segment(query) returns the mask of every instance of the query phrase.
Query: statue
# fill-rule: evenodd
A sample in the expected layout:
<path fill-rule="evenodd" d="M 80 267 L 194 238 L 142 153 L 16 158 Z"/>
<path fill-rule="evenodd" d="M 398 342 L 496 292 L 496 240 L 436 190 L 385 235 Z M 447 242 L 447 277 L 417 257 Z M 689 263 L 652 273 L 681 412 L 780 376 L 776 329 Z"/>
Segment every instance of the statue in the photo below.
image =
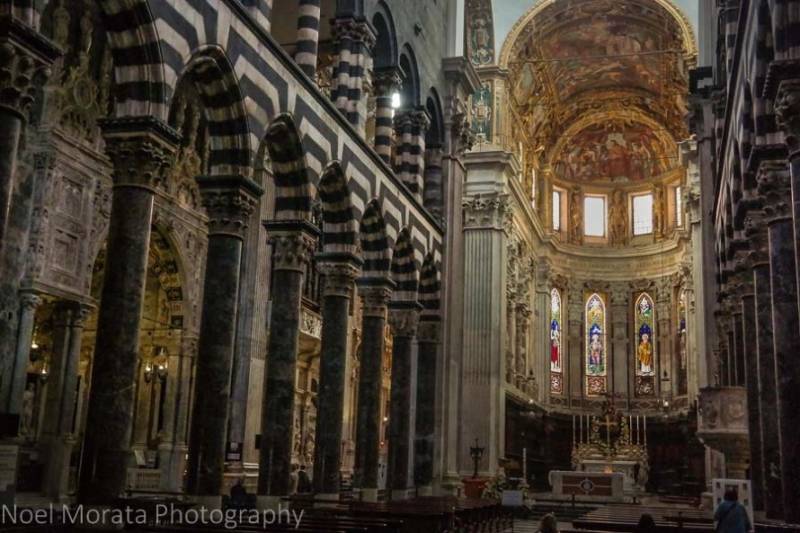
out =
<path fill-rule="evenodd" d="M 576 188 L 571 192 L 570 205 L 570 219 L 571 223 L 569 228 L 570 242 L 577 244 L 582 244 L 582 208 L 581 201 L 582 197 L 580 188 Z"/>
<path fill-rule="evenodd" d="M 618 189 L 613 192 L 610 213 L 610 232 L 611 244 L 618 245 L 624 245 L 627 239 L 627 209 L 624 192 Z"/>

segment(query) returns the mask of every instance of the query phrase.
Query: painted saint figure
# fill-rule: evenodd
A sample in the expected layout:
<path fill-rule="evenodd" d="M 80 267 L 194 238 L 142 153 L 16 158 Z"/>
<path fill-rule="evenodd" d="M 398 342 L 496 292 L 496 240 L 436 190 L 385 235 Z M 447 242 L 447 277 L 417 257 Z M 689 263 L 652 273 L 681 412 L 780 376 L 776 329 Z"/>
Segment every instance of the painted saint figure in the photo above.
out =
<path fill-rule="evenodd" d="M 560 360 L 560 332 L 558 322 L 553 319 L 551 326 L 551 369 L 556 370 L 560 370 L 561 366 Z"/>
<path fill-rule="evenodd" d="M 602 372 L 603 364 L 603 344 L 600 338 L 600 328 L 595 325 L 590 333 L 589 356 L 589 364 L 590 370 L 594 373 L 598 373 Z"/>
<path fill-rule="evenodd" d="M 653 348 L 650 339 L 651 331 L 648 325 L 644 324 L 640 329 L 639 334 L 640 341 L 637 350 L 637 357 L 640 367 L 640 371 L 642 375 L 651 375 L 653 372 Z"/>

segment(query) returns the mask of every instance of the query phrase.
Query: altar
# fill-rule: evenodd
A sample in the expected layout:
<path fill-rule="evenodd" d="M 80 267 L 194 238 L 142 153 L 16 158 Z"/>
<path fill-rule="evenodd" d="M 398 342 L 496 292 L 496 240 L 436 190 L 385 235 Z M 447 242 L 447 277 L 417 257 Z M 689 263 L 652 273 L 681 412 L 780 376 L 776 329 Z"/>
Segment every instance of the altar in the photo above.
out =
<path fill-rule="evenodd" d="M 607 474 L 617 474 L 621 477 L 622 489 L 626 495 L 635 495 L 645 491 L 648 476 L 647 431 L 646 418 L 619 413 L 614 406 L 613 398 L 609 396 L 603 407 L 600 416 L 582 415 L 577 419 L 573 418 L 573 434 L 572 467 L 576 473 Z"/>
<path fill-rule="evenodd" d="M 553 496 L 557 498 L 574 498 L 579 501 L 596 501 L 600 502 L 617 501 L 623 501 L 625 496 L 624 483 L 624 474 L 617 472 L 608 473 L 604 472 L 562 471 L 550 471 L 549 476 L 549 482 L 551 486 Z"/>

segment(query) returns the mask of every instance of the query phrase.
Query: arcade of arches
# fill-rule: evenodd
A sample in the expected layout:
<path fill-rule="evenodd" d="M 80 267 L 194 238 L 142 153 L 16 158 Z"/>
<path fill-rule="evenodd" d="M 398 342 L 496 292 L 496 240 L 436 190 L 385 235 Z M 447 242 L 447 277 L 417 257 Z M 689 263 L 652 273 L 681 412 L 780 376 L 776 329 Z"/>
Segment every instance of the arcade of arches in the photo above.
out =
<path fill-rule="evenodd" d="M 579 496 L 589 501 L 679 501 L 707 507 L 722 485 L 740 487 L 757 520 L 800 523 L 800 439 L 791 418 L 800 411 L 800 289 L 800 212 L 794 202 L 800 182 L 800 0 L 517 0 L 462 0 L 226 0 L 212 3 L 177 0 L 8 0 L 0 3 L 0 445 L 0 495 L 105 505 L 118 497 L 171 496 L 217 506 L 238 482 L 264 506 L 303 491 L 326 500 L 399 501 L 421 496 L 460 496 L 515 483 L 539 499 L 568 498 L 570 478 L 592 479 Z M 592 492 L 608 480 L 609 494 Z"/>

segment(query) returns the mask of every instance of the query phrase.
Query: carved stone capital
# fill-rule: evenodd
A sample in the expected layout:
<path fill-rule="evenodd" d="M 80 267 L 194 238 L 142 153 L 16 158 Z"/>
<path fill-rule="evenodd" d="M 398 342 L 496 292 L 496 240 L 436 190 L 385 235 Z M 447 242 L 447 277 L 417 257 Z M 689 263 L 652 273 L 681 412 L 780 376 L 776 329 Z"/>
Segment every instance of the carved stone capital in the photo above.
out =
<path fill-rule="evenodd" d="M 774 107 L 777 124 L 784 132 L 788 144 L 794 157 L 800 152 L 800 79 L 782 80 L 778 88 L 777 95 Z"/>
<path fill-rule="evenodd" d="M 353 285 L 360 272 L 360 266 L 352 261 L 343 261 L 339 262 L 323 259 L 317 263 L 317 271 L 324 276 L 324 281 L 323 296 L 337 296 L 347 298 L 351 297 Z"/>
<path fill-rule="evenodd" d="M 371 24 L 365 18 L 344 17 L 340 17 L 333 20 L 331 26 L 333 37 L 337 46 L 343 41 L 350 41 L 364 43 L 370 50 L 374 47 L 376 40 L 376 34 Z"/>
<path fill-rule="evenodd" d="M 308 264 L 316 247 L 316 236 L 304 231 L 296 231 L 294 232 L 277 232 L 269 235 L 269 243 L 273 248 L 273 270 L 293 271 L 305 273 Z"/>
<path fill-rule="evenodd" d="M 387 307 L 392 295 L 392 286 L 386 279 L 384 284 L 370 285 L 358 284 L 358 291 L 362 304 L 362 316 L 367 317 L 386 318 Z"/>
<path fill-rule="evenodd" d="M 209 235 L 228 235 L 243 240 L 250 217 L 258 204 L 258 198 L 263 194 L 263 190 L 252 181 L 242 176 L 200 176 L 196 178 L 201 195 L 202 204 L 205 208 L 208 216 Z"/>
<path fill-rule="evenodd" d="M 34 100 L 37 87 L 46 81 L 50 74 L 50 65 L 62 53 L 55 45 L 32 28 L 11 16 L 1 16 L 0 21 L 0 107 L 9 111 L 25 119 Z"/>
<path fill-rule="evenodd" d="M 139 187 L 154 190 L 163 182 L 172 163 L 179 140 L 179 134 L 164 122 L 152 117 L 137 117 L 120 119 L 107 119 L 100 122 L 106 144 L 106 152 L 113 164 L 113 172 L 112 176 L 115 187 Z"/>
<path fill-rule="evenodd" d="M 20 305 L 23 312 L 28 311 L 34 311 L 42 302 L 42 298 L 38 295 L 34 293 L 30 292 L 24 292 L 20 294 Z"/>
<path fill-rule="evenodd" d="M 792 209 L 790 171 L 785 161 L 772 161 L 762 161 L 759 167 L 757 176 L 758 184 L 758 192 L 763 198 L 764 210 L 768 223 L 791 217 Z"/>
<path fill-rule="evenodd" d="M 393 336 L 398 337 L 413 337 L 417 332 L 419 323 L 420 313 L 419 309 L 413 308 L 393 308 L 389 310 L 389 323 Z"/>
<path fill-rule="evenodd" d="M 417 331 L 417 338 L 418 342 L 429 343 L 439 343 L 441 340 L 441 321 L 426 320 L 422 319 L 419 323 Z"/>
<path fill-rule="evenodd" d="M 402 78 L 398 69 L 394 67 L 383 68 L 375 69 L 373 73 L 373 85 L 376 95 L 381 96 L 390 96 L 402 86 Z"/>
<path fill-rule="evenodd" d="M 505 229 L 508 221 L 512 215 L 512 210 L 508 196 L 504 194 L 492 194 L 490 195 L 477 195 L 467 199 L 462 202 L 462 206 L 464 210 L 464 225 L 465 229 L 476 229 L 480 228 L 493 229 Z"/>
<path fill-rule="evenodd" d="M 88 319 L 95 307 L 87 304 L 79 304 L 75 304 L 72 315 L 71 327 L 76 328 L 84 328 Z"/>

